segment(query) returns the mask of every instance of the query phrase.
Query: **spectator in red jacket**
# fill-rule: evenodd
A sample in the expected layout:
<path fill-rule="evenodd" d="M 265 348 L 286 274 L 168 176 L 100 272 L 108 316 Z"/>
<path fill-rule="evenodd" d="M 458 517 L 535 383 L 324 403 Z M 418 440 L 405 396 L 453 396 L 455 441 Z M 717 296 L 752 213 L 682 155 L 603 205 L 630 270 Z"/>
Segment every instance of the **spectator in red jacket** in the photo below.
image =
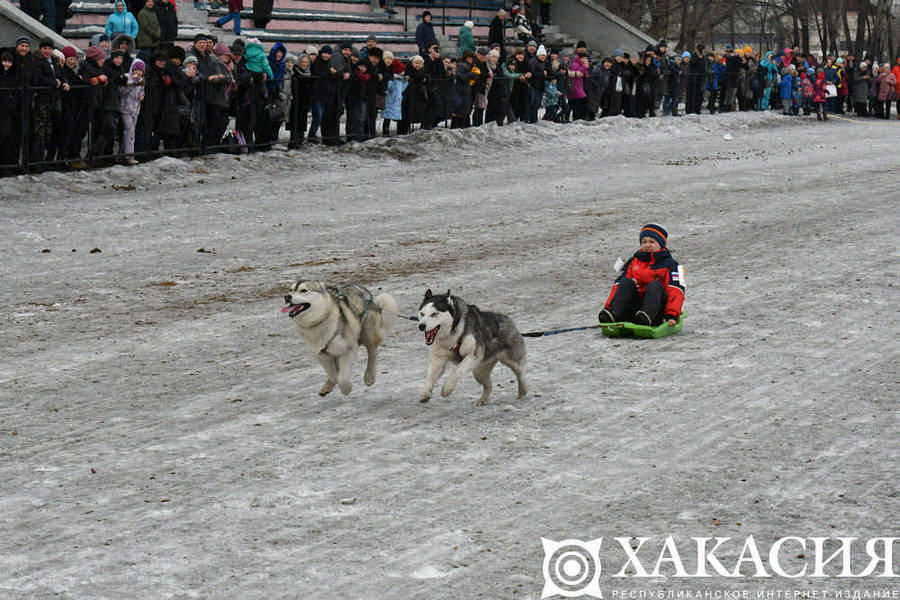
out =
<path fill-rule="evenodd" d="M 680 317 L 684 300 L 683 272 L 666 247 L 667 231 L 658 225 L 648 224 L 642 228 L 639 235 L 640 249 L 625 264 L 616 280 L 604 307 L 598 315 L 600 323 L 622 322 L 626 321 L 641 325 L 658 326 L 664 321 L 673 327 Z"/>

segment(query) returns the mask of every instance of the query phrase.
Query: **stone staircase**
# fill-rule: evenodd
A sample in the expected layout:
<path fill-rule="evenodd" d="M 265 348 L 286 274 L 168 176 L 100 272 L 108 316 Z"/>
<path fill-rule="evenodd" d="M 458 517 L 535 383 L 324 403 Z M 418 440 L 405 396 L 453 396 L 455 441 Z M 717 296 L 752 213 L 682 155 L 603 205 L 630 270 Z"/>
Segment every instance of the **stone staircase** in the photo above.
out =
<path fill-rule="evenodd" d="M 502 0 L 449 0 L 444 4 L 415 0 L 395 0 L 395 14 L 389 14 L 379 8 L 373 8 L 370 0 L 275 0 L 271 19 L 265 29 L 254 28 L 252 18 L 252 0 L 245 0 L 245 9 L 242 13 L 242 39 L 257 38 L 267 47 L 279 40 L 292 52 L 300 52 L 310 45 L 336 44 L 346 40 L 360 47 L 371 33 L 377 36 L 379 47 L 404 57 L 417 53 L 415 33 L 423 11 L 430 10 L 437 37 L 447 53 L 456 54 L 459 29 L 466 20 L 473 20 L 476 44 L 486 44 L 490 22 L 503 5 Z M 231 21 L 222 28 L 216 26 L 215 21 L 227 13 L 225 8 L 194 9 L 191 0 L 180 0 L 177 5 L 179 21 L 178 44 L 188 47 L 197 33 L 211 33 L 228 45 L 235 39 Z M 63 35 L 83 48 L 87 47 L 92 35 L 103 32 L 106 21 L 113 10 L 113 4 L 93 0 L 77 0 L 70 5 L 75 15 L 67 22 Z M 546 26 L 543 31 L 548 44 L 567 45 L 575 42 L 551 26 Z M 510 26 L 507 45 L 515 44 Z"/>

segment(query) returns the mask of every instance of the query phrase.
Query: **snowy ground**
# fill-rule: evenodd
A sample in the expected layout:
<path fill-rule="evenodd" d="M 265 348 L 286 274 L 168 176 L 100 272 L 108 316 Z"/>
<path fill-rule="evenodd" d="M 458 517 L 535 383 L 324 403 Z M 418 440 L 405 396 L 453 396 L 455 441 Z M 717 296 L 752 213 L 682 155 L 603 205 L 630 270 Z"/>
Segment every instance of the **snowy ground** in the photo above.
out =
<path fill-rule="evenodd" d="M 0 180 L 0 235 L 3 241 L 0 347 L 0 598 L 472 599 L 539 598 L 543 586 L 541 540 L 622 536 L 689 537 L 877 536 L 897 535 L 900 494 L 898 303 L 900 122 L 828 122 L 746 114 L 435 132 L 330 150 L 158 161 L 137 167 Z M 650 220 L 667 226 L 675 256 L 685 265 L 688 286 L 684 332 L 662 340 L 614 341 L 591 331 L 528 340 L 530 395 L 517 402 L 511 373 L 498 366 L 491 406 L 476 408 L 477 385 L 466 379 L 450 398 L 417 403 L 425 371 L 425 345 L 414 323 L 400 321 L 383 348 L 378 382 L 364 388 L 361 355 L 350 397 L 315 395 L 325 376 L 279 309 L 286 285 L 301 276 L 355 281 L 394 294 L 406 314 L 413 314 L 425 289 L 451 290 L 481 307 L 508 312 L 523 331 L 592 324 L 612 282 L 614 261 L 636 249 L 638 228 Z M 898 590 L 897 579 L 610 579 L 603 573 L 603 590 L 705 589 L 714 590 Z"/>

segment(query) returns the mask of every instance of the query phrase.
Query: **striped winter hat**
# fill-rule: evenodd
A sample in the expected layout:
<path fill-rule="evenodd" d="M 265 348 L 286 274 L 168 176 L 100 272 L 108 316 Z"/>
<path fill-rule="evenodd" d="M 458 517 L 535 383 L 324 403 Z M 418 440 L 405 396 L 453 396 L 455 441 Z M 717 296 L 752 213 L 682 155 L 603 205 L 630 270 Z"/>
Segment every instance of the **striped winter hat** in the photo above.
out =
<path fill-rule="evenodd" d="M 667 231 L 661 226 L 652 223 L 644 226 L 641 230 L 639 236 L 639 241 L 646 237 L 652 238 L 659 243 L 661 248 L 666 248 L 667 238 Z"/>

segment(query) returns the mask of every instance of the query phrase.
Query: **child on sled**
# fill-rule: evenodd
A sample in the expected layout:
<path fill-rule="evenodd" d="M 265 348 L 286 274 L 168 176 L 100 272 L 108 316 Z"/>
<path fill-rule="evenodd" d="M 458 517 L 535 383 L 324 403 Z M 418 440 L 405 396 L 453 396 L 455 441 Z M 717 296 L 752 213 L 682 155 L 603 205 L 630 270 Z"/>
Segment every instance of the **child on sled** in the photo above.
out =
<path fill-rule="evenodd" d="M 639 325 L 658 326 L 665 321 L 670 326 L 675 326 L 681 314 L 684 299 L 683 272 L 666 247 L 667 231 L 658 225 L 648 224 L 641 229 L 639 236 L 640 248 L 625 264 L 617 278 L 604 307 L 598 315 L 600 323 L 631 322 Z"/>

